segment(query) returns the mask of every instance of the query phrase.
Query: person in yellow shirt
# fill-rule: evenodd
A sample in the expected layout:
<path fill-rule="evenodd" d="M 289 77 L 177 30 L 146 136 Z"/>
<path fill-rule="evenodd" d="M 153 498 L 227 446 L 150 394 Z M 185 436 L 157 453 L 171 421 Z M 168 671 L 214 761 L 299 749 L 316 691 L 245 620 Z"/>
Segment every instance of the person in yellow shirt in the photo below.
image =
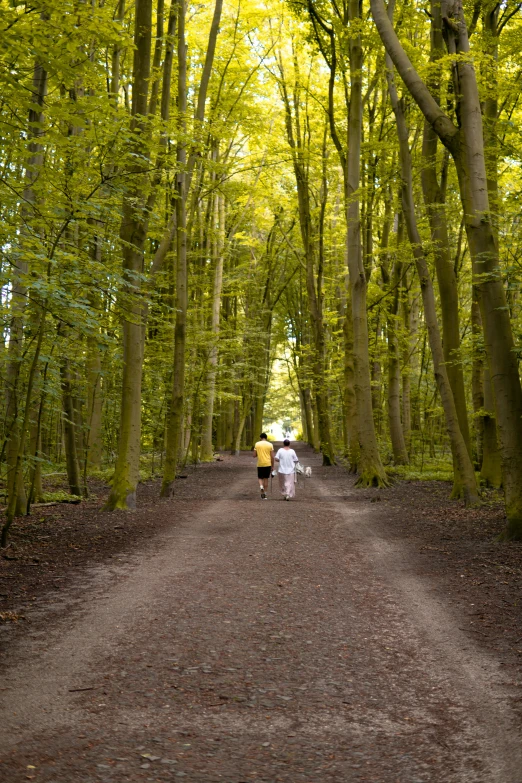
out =
<path fill-rule="evenodd" d="M 253 457 L 257 457 L 257 467 L 259 483 L 261 494 L 261 499 L 266 500 L 267 498 L 268 481 L 271 473 L 274 467 L 274 452 L 272 444 L 269 442 L 265 433 L 261 433 L 260 439 L 255 445 L 253 451 Z"/>

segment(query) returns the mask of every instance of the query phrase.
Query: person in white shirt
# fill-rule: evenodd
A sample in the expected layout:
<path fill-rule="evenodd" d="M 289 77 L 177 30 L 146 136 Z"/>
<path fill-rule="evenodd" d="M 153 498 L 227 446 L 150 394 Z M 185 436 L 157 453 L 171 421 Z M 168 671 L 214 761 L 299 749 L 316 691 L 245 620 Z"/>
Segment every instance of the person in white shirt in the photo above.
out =
<path fill-rule="evenodd" d="M 278 472 L 280 489 L 283 496 L 284 500 L 288 501 L 295 496 L 295 467 L 298 461 L 296 453 L 290 446 L 290 441 L 285 438 L 282 449 L 281 447 L 275 456 L 275 460 L 278 464 Z"/>

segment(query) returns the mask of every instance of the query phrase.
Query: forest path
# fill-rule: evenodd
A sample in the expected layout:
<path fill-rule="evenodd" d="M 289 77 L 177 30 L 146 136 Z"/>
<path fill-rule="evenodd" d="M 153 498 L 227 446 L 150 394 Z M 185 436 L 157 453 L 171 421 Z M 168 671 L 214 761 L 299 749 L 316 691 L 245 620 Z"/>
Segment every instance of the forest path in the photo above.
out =
<path fill-rule="evenodd" d="M 387 536 L 378 505 L 361 504 L 359 492 L 337 483 L 310 450 L 298 449 L 302 462 L 313 466 L 315 476 L 299 487 L 295 503 L 280 502 L 276 488 L 268 503 L 259 500 L 254 461 L 249 455 L 202 469 L 201 497 L 178 514 L 175 499 L 160 507 L 173 519 L 140 550 L 125 554 L 120 562 L 85 570 L 60 606 L 47 605 L 49 622 L 37 625 L 11 651 L 12 668 L 4 673 L 1 698 L 0 773 L 1 783 L 111 783 L 180 780 L 208 783 L 370 781 L 374 783 L 455 782 L 522 783 L 522 733 L 510 710 L 498 666 L 459 630 L 459 618 L 414 570 L 415 552 Z"/>

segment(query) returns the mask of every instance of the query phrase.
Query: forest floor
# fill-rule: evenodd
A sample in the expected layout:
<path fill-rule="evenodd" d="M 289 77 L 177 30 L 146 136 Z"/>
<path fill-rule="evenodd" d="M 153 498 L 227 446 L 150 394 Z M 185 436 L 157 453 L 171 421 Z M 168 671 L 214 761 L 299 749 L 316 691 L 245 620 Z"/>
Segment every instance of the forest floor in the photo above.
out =
<path fill-rule="evenodd" d="M 310 449 L 298 448 L 302 463 L 313 466 L 313 477 L 298 487 L 296 500 L 285 504 L 275 490 L 267 503 L 259 500 L 254 460 L 247 454 L 198 467 L 176 485 L 176 498 L 159 501 L 157 481 L 140 486 L 139 510 L 133 514 L 100 512 L 106 487 L 95 485 L 97 496 L 78 506 L 45 507 L 15 524 L 11 546 L 0 561 L 0 641 L 2 647 L 0 783 L 133 783 L 184 780 L 188 783 L 331 783 L 367 781 L 374 783 L 522 783 L 522 545 L 496 542 L 503 525 L 502 510 L 494 504 L 468 511 L 448 499 L 449 485 L 438 482 L 401 482 L 386 490 L 356 490 L 353 478 L 342 467 L 322 468 Z"/>

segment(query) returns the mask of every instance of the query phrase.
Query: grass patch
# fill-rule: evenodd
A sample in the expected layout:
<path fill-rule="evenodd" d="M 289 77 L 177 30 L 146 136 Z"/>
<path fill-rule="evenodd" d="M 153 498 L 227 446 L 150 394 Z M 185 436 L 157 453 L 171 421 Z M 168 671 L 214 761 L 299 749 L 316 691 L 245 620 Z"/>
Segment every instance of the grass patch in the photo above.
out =
<path fill-rule="evenodd" d="M 451 463 L 444 460 L 436 460 L 425 461 L 424 465 L 415 464 L 387 467 L 387 473 L 393 478 L 397 480 L 410 481 L 440 481 L 453 482 L 453 468 Z"/>

